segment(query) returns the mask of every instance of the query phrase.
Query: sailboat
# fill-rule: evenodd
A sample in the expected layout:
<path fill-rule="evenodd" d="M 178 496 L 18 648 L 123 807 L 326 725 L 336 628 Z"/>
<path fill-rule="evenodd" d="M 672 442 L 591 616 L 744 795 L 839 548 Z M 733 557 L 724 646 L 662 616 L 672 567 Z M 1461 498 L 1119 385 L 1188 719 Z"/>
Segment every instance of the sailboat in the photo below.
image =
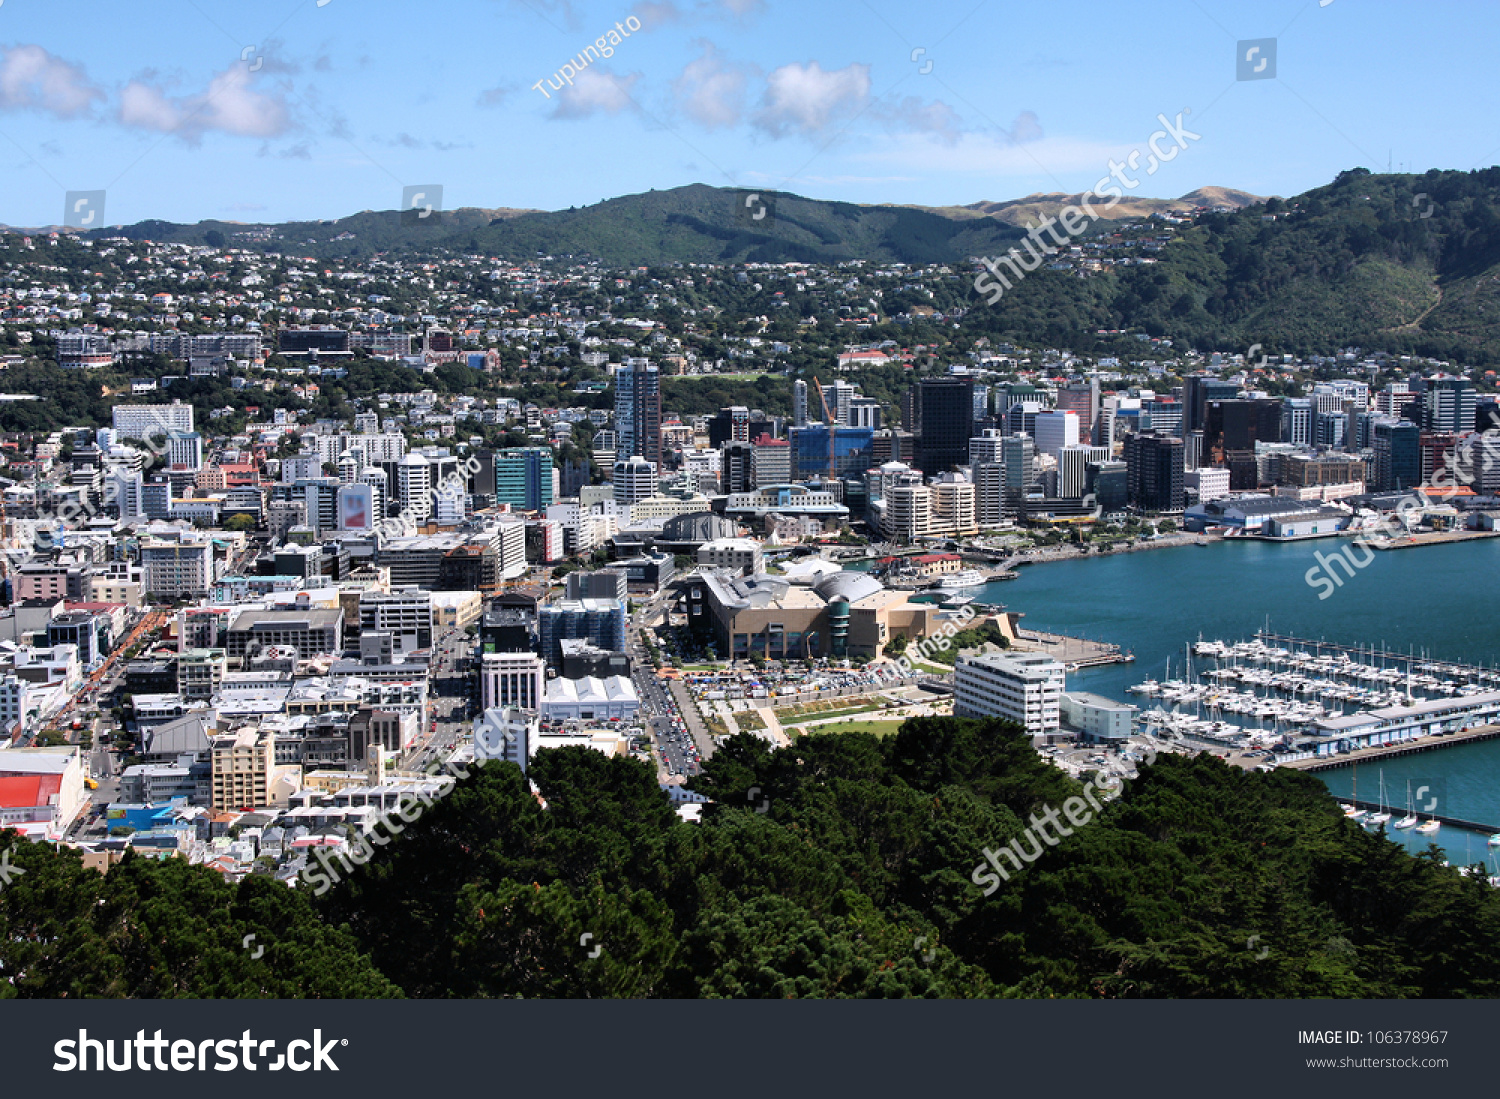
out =
<path fill-rule="evenodd" d="M 1417 824 L 1419 819 L 1412 809 L 1411 784 L 1408 779 L 1408 810 L 1407 815 L 1394 823 L 1394 827 L 1398 829 L 1409 829 L 1413 827 Z"/>
<path fill-rule="evenodd" d="M 1384 800 L 1383 769 L 1379 773 L 1379 795 L 1378 799 L 1379 811 L 1368 816 L 1365 824 L 1372 825 L 1383 825 L 1391 821 L 1391 813 L 1386 810 Z"/>
<path fill-rule="evenodd" d="M 1428 835 L 1435 834 L 1441 828 L 1441 822 L 1435 818 L 1430 818 L 1416 826 L 1414 831 L 1421 834 Z"/>
<path fill-rule="evenodd" d="M 1346 818 L 1355 821 L 1361 821 L 1367 816 L 1367 810 L 1361 809 L 1353 804 L 1340 805 Z M 1357 765 L 1355 763 L 1352 774 L 1352 785 L 1351 800 L 1357 802 Z"/>

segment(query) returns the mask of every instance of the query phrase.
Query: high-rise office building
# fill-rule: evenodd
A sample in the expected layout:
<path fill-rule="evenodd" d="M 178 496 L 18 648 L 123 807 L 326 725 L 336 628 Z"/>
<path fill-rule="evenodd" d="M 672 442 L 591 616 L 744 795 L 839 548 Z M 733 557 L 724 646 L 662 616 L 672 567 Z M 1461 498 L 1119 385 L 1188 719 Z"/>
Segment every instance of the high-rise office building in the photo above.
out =
<path fill-rule="evenodd" d="M 1111 460 L 1089 464 L 1085 492 L 1094 495 L 1096 504 L 1105 515 L 1121 511 L 1128 505 L 1128 464 L 1123 461 Z"/>
<path fill-rule="evenodd" d="M 1005 515 L 1005 467 L 1003 462 L 998 460 L 982 460 L 971 464 L 971 470 L 975 491 L 975 508 L 977 525 L 982 529 L 992 528 L 1003 522 Z"/>
<path fill-rule="evenodd" d="M 1235 399 L 1239 392 L 1239 386 L 1205 374 L 1193 374 L 1184 378 L 1183 397 L 1184 412 L 1183 423 L 1183 432 L 1206 430 L 1207 405 L 1210 401 Z"/>
<path fill-rule="evenodd" d="M 494 457 L 493 472 L 495 483 L 494 493 L 497 503 L 506 503 L 516 510 L 536 511 L 544 509 L 553 503 L 553 453 L 550 447 L 529 447 L 500 450 Z"/>
<path fill-rule="evenodd" d="M 1058 467 L 1057 497 L 1069 499 L 1084 496 L 1087 490 L 1089 467 L 1110 460 L 1112 450 L 1107 447 L 1097 447 L 1080 444 L 1063 446 L 1057 455 Z"/>
<path fill-rule="evenodd" d="M 1181 439 L 1149 433 L 1135 433 L 1125 439 L 1124 456 L 1127 468 L 1127 492 L 1129 503 L 1143 512 L 1178 512 L 1185 507 L 1184 478 L 1184 445 Z"/>
<path fill-rule="evenodd" d="M 1459 434 L 1475 430 L 1477 397 L 1471 382 L 1466 378 L 1441 375 L 1427 379 L 1427 388 L 1423 395 L 1423 416 L 1421 427 L 1424 432 L 1435 434 Z"/>
<path fill-rule="evenodd" d="M 1037 451 L 1056 458 L 1064 447 L 1079 445 L 1081 426 L 1077 414 L 1070 411 L 1048 411 L 1039 413 L 1035 419 L 1035 443 Z"/>
<path fill-rule="evenodd" d="M 733 440 L 724 443 L 721 448 L 721 465 L 720 482 L 722 490 L 725 494 L 735 494 L 748 492 L 753 486 L 753 474 L 752 465 L 754 448 L 749 442 L 741 440 Z"/>
<path fill-rule="evenodd" d="M 1311 445 L 1313 431 L 1311 401 L 1307 398 L 1285 398 L 1282 407 L 1282 440 L 1299 446 Z"/>
<path fill-rule="evenodd" d="M 1010 517 L 1021 512 L 1022 502 L 1034 479 L 1034 466 L 1035 454 L 1034 441 L 1029 435 L 1014 434 L 1005 437 L 1002 447 L 1002 460 L 1004 467 L 1005 514 Z"/>
<path fill-rule="evenodd" d="M 1398 491 L 1414 487 L 1421 482 L 1420 429 L 1416 423 L 1384 418 L 1373 425 L 1372 444 L 1375 456 L 1374 489 L 1381 492 Z"/>
<path fill-rule="evenodd" d="M 1092 445 L 1099 418 L 1099 389 L 1097 380 L 1086 383 L 1064 385 L 1058 389 L 1055 405 L 1056 411 L 1074 411 L 1078 421 L 1077 444 Z"/>
<path fill-rule="evenodd" d="M 711 447 L 718 448 L 731 441 L 748 442 L 750 417 L 749 408 L 742 406 L 724 407 L 714 416 L 709 419 L 708 430 L 709 443 Z"/>
<path fill-rule="evenodd" d="M 830 471 L 830 433 L 832 433 L 832 477 L 839 478 L 861 474 L 870 466 L 871 441 L 875 433 L 869 429 L 810 425 L 804 428 L 790 430 L 790 458 L 792 481 L 802 481 L 826 477 Z"/>
<path fill-rule="evenodd" d="M 432 514 L 432 484 L 430 464 L 427 459 L 419 455 L 412 454 L 405 457 L 397 464 L 397 500 L 400 513 L 420 522 Z"/>
<path fill-rule="evenodd" d="M 808 387 L 806 382 L 800 379 L 793 382 L 792 410 L 793 414 L 793 426 L 802 427 L 808 423 Z"/>
<path fill-rule="evenodd" d="M 657 366 L 647 363 L 631 363 L 620 367 L 615 374 L 615 408 L 616 458 L 626 458 L 639 455 L 661 469 L 661 407 L 660 378 Z"/>
<path fill-rule="evenodd" d="M 917 387 L 917 416 L 918 420 L 916 465 L 929 475 L 947 471 L 968 461 L 968 440 L 974 435 L 973 384 L 970 379 L 959 377 L 923 378 Z"/>
<path fill-rule="evenodd" d="M 752 442 L 752 480 L 756 487 L 790 482 L 792 473 L 791 450 L 789 441 L 762 435 Z"/>
<path fill-rule="evenodd" d="M 627 458 L 617 458 L 613 465 L 613 491 L 615 503 L 629 505 L 656 494 L 658 490 L 658 466 L 639 456 Z"/>

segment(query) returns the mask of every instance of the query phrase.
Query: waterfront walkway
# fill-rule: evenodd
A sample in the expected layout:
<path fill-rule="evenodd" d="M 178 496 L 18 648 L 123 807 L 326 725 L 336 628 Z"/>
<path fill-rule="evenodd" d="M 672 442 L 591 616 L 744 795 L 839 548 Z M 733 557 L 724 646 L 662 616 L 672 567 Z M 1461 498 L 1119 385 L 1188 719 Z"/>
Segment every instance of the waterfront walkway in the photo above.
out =
<path fill-rule="evenodd" d="M 1333 756 L 1319 756 L 1281 763 L 1280 766 L 1310 772 L 1316 772 L 1352 766 L 1358 763 L 1410 755 L 1500 737 L 1500 725 L 1487 725 L 1460 732 L 1427 736 L 1395 744 L 1363 749 Z"/>
<path fill-rule="evenodd" d="M 1132 662 L 1134 658 L 1132 654 L 1122 651 L 1118 645 L 1037 631 L 1016 629 L 1016 650 L 1043 652 L 1068 665 L 1070 670 L 1107 664 Z"/>

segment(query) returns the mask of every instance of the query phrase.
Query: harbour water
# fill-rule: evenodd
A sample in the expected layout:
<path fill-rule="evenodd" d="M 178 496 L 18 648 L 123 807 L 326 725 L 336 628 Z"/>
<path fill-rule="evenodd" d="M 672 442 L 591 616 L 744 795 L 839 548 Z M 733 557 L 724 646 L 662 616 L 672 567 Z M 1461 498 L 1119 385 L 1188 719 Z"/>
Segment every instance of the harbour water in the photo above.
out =
<path fill-rule="evenodd" d="M 1021 567 L 1019 579 L 974 590 L 978 602 L 1002 603 L 1024 614 L 1023 627 L 1113 642 L 1135 653 L 1135 664 L 1103 666 L 1068 675 L 1069 688 L 1151 705 L 1126 693 L 1126 686 L 1151 678 L 1182 675 L 1185 644 L 1199 639 L 1245 640 L 1268 625 L 1278 633 L 1427 654 L 1433 658 L 1493 665 L 1500 660 L 1500 619 L 1488 612 L 1482 593 L 1500 558 L 1500 542 L 1485 540 L 1378 555 L 1351 578 L 1343 570 L 1328 599 L 1318 597 L 1329 585 L 1310 586 L 1305 576 L 1343 548 L 1341 538 L 1285 544 L 1232 541 Z M 1443 789 L 1444 815 L 1500 824 L 1500 740 L 1424 753 L 1384 764 L 1387 792 L 1403 815 L 1406 780 Z M 1452 862 L 1485 861 L 1487 837 L 1444 826 L 1436 838 L 1388 829 L 1388 835 L 1410 849 L 1423 851 L 1434 838 Z M 1347 768 L 1318 774 L 1337 794 L 1350 795 L 1354 777 Z M 1359 797 L 1374 798 L 1378 776 L 1370 767 L 1358 769 Z"/>

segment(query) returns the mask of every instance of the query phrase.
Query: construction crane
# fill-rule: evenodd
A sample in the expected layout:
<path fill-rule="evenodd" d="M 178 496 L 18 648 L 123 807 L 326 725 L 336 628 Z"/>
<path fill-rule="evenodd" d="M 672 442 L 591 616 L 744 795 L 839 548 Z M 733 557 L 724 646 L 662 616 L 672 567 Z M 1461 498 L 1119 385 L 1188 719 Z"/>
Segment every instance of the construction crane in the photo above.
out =
<path fill-rule="evenodd" d="M 822 387 L 819 380 L 815 376 L 813 382 L 822 408 L 828 435 L 827 467 L 826 477 L 828 481 L 837 480 L 836 471 L 835 454 L 836 420 L 829 407 Z"/>

